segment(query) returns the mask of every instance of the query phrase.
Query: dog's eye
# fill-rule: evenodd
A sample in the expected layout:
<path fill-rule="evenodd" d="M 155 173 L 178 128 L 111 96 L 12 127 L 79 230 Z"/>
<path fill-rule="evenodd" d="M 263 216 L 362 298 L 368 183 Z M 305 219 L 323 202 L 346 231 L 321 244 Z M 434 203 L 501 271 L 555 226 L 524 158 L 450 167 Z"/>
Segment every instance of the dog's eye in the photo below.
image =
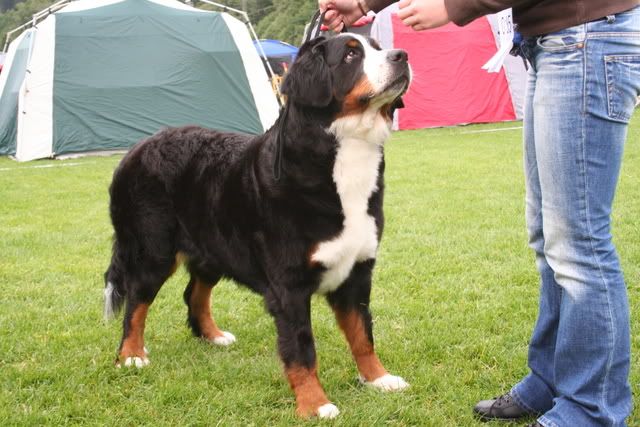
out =
<path fill-rule="evenodd" d="M 353 59 L 359 55 L 359 51 L 358 51 L 355 49 L 349 49 L 346 54 L 344 60 L 347 64 L 348 63 L 352 62 Z"/>

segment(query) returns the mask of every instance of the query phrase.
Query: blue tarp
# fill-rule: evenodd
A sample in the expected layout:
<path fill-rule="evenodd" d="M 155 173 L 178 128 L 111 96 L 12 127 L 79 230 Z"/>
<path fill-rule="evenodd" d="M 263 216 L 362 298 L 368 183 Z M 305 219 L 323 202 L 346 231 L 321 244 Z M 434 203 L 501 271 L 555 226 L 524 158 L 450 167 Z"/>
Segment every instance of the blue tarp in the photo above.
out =
<path fill-rule="evenodd" d="M 284 42 L 277 40 L 263 39 L 258 41 L 254 41 L 254 44 L 260 55 L 262 55 L 257 47 L 258 42 L 261 45 L 267 57 L 290 57 L 293 62 L 298 52 L 298 48 L 294 46 Z"/>

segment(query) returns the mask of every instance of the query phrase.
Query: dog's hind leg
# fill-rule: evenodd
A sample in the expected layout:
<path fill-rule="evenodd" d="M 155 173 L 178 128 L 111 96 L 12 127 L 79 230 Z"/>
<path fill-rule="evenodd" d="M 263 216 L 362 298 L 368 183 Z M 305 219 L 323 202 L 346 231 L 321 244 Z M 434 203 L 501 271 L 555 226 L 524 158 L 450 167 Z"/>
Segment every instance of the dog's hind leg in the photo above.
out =
<path fill-rule="evenodd" d="M 118 353 L 118 357 L 116 361 L 116 366 L 120 367 L 123 365 L 127 367 L 132 366 L 140 368 L 149 364 L 149 360 L 147 357 L 147 352 L 144 346 L 144 330 L 149 307 L 150 303 L 140 302 L 131 302 L 128 298 L 127 306 L 123 323 L 123 336 Z"/>
<path fill-rule="evenodd" d="M 360 381 L 366 384 L 385 391 L 393 391 L 407 388 L 408 384 L 400 377 L 389 374 L 380 361 L 375 352 L 372 327 L 372 320 L 369 308 L 371 285 L 371 277 L 374 260 L 356 264 L 349 278 L 333 293 L 328 295 L 327 298 L 335 314 L 337 321 L 347 340 L 360 375 Z"/>
<path fill-rule="evenodd" d="M 123 365 L 128 366 L 142 367 L 149 364 L 148 353 L 144 345 L 144 333 L 146 320 L 149 308 L 163 284 L 175 272 L 176 257 L 170 246 L 166 246 L 164 253 L 157 251 L 153 254 L 149 249 L 141 250 L 135 262 L 127 264 L 122 271 L 122 278 L 126 293 L 126 308 L 123 323 L 123 334 L 118 353 L 116 364 L 119 367 Z M 148 240 L 149 244 L 153 244 L 154 240 Z M 157 243 L 154 248 L 158 249 L 160 247 Z"/>
<path fill-rule="evenodd" d="M 310 309 L 310 295 L 294 294 L 286 291 L 277 294 L 269 292 L 265 296 L 267 307 L 275 320 L 278 336 L 278 348 L 290 386 L 295 393 L 297 406 L 296 413 L 302 417 L 317 416 L 321 418 L 333 418 L 339 414 L 338 408 L 329 401 L 318 379 L 315 347 L 311 328 Z"/>
<path fill-rule="evenodd" d="M 152 275 L 144 281 L 132 279 L 127 283 L 128 287 L 128 291 L 126 297 L 126 308 L 123 323 L 123 335 L 119 349 L 116 364 L 118 367 L 123 366 L 134 366 L 139 368 L 149 364 L 148 353 L 144 344 L 144 331 L 149 308 L 162 285 L 170 275 L 172 267 L 170 263 L 167 268 L 160 270 L 165 274 L 157 273 Z"/>
<path fill-rule="evenodd" d="M 211 314 L 211 308 L 210 304 L 212 289 L 220 278 L 207 282 L 204 281 L 192 274 L 191 278 L 183 294 L 184 300 L 188 308 L 188 312 L 187 321 L 194 335 L 217 345 L 227 346 L 236 341 L 235 336 L 229 332 L 220 330 Z"/>

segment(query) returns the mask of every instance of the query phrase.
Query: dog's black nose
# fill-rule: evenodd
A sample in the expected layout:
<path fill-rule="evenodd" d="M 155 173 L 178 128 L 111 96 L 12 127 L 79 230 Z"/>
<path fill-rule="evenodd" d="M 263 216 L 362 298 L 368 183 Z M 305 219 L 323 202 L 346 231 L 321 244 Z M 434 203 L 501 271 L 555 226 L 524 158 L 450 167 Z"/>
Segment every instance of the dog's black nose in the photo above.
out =
<path fill-rule="evenodd" d="M 387 55 L 387 58 L 392 62 L 407 62 L 408 60 L 408 55 L 406 51 L 399 49 L 393 49 L 395 50 L 390 50 Z"/>

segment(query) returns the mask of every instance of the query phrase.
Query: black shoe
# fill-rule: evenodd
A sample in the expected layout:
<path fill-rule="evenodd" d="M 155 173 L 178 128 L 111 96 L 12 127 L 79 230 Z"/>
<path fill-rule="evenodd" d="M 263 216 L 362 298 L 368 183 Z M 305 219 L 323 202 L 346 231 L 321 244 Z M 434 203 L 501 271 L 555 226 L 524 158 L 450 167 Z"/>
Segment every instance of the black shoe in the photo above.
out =
<path fill-rule="evenodd" d="M 482 420 L 510 420 L 528 416 L 532 414 L 531 413 L 518 405 L 509 392 L 503 395 L 494 399 L 481 401 L 477 403 L 473 410 Z"/>

